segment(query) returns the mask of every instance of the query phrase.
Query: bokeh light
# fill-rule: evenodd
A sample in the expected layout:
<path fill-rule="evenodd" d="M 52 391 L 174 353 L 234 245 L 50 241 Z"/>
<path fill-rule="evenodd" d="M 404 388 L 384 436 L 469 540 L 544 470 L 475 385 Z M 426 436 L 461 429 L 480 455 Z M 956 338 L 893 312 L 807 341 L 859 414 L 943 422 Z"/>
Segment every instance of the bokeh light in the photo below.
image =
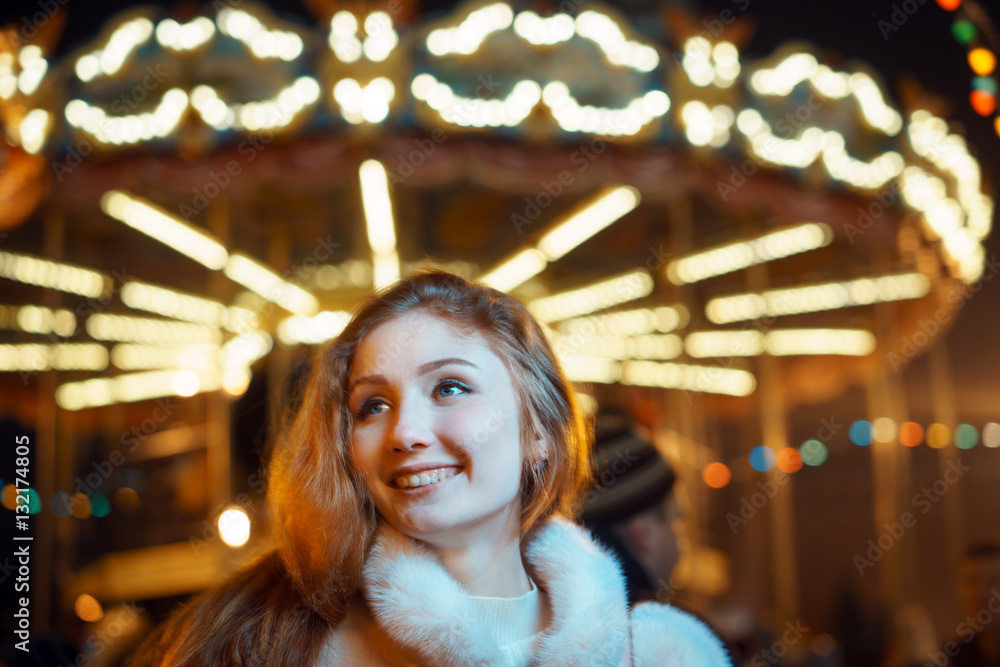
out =
<path fill-rule="evenodd" d="M 996 108 L 996 98 L 991 94 L 984 90 L 973 90 L 970 94 L 970 104 L 975 112 L 982 116 L 990 116 Z"/>
<path fill-rule="evenodd" d="M 770 447 L 764 446 L 758 446 L 751 451 L 748 457 L 751 467 L 760 472 L 766 472 L 773 468 L 775 464 L 776 456 L 775 452 Z"/>
<path fill-rule="evenodd" d="M 951 433 L 947 426 L 939 423 L 933 423 L 928 427 L 926 435 L 927 443 L 930 447 L 938 449 L 946 447 L 951 441 Z"/>
<path fill-rule="evenodd" d="M 851 424 L 849 431 L 849 438 L 851 442 L 859 446 L 867 446 L 871 444 L 872 438 L 872 430 L 871 423 L 866 420 L 858 420 Z"/>
<path fill-rule="evenodd" d="M 231 507 L 223 512 L 218 518 L 217 523 L 221 538 L 226 545 L 236 548 L 244 545 L 249 540 L 250 532 L 250 522 L 248 517 L 244 511 L 237 507 Z"/>
<path fill-rule="evenodd" d="M 104 615 L 103 609 L 100 603 L 92 596 L 88 594 L 80 594 L 74 602 L 74 609 L 77 616 L 82 620 L 86 622 L 93 623 L 99 621 Z"/>
<path fill-rule="evenodd" d="M 895 421 L 886 417 L 882 417 L 875 420 L 872 424 L 873 437 L 876 442 L 887 443 L 895 441 L 898 431 L 898 429 Z"/>
<path fill-rule="evenodd" d="M 1000 447 L 1000 424 L 993 422 L 988 422 L 983 429 L 982 438 L 984 446 L 991 448 L 995 448 Z"/>
<path fill-rule="evenodd" d="M 3 487 L 2 496 L 2 506 L 9 510 L 14 511 L 16 506 L 16 487 L 12 484 L 8 484 Z"/>
<path fill-rule="evenodd" d="M 959 20 L 952 24 L 952 33 L 957 42 L 964 44 L 968 44 L 975 38 L 977 31 L 975 26 L 971 21 L 963 20 Z"/>
<path fill-rule="evenodd" d="M 954 436 L 956 447 L 963 449 L 970 449 L 976 446 L 979 440 L 979 434 L 978 429 L 971 425 L 966 423 L 962 423 L 957 426 Z"/>
<path fill-rule="evenodd" d="M 113 499 L 115 507 L 126 512 L 134 512 L 140 507 L 140 499 L 136 491 L 128 487 L 122 487 L 115 492 Z"/>
<path fill-rule="evenodd" d="M 919 423 L 908 421 L 901 425 L 899 431 L 899 441 L 904 445 L 908 447 L 914 447 L 918 446 L 923 442 L 924 436 L 924 429 Z"/>
<path fill-rule="evenodd" d="M 99 491 L 94 491 L 90 497 L 91 515 L 99 518 L 107 516 L 110 512 L 110 504 L 106 496 Z"/>
<path fill-rule="evenodd" d="M 793 448 L 783 448 L 777 453 L 776 460 L 776 464 L 779 470 L 791 474 L 800 470 L 803 465 L 803 459 L 799 452 Z"/>
<path fill-rule="evenodd" d="M 996 57 L 989 49 L 980 47 L 969 52 L 968 59 L 969 65 L 976 74 L 980 76 L 988 76 L 993 72 L 996 66 Z"/>
<path fill-rule="evenodd" d="M 719 489 L 723 488 L 728 485 L 732 477 L 731 470 L 725 464 L 718 462 L 714 462 L 705 466 L 702 475 L 704 481 L 709 487 Z"/>
<path fill-rule="evenodd" d="M 80 493 L 72 494 L 70 511 L 73 517 L 80 519 L 85 519 L 91 516 L 90 500 L 87 495 Z"/>
<path fill-rule="evenodd" d="M 828 458 L 828 450 L 826 446 L 822 441 L 812 439 L 804 442 L 800 447 L 799 452 L 803 462 L 807 465 L 812 466 L 818 466 L 823 464 Z"/>
<path fill-rule="evenodd" d="M 937 4 L 941 7 L 947 11 L 955 11 L 961 4 L 961 0 L 937 0 Z"/>
<path fill-rule="evenodd" d="M 975 77 L 972 81 L 973 89 L 985 91 L 993 95 L 997 95 L 997 83 L 995 78 L 991 77 Z"/>

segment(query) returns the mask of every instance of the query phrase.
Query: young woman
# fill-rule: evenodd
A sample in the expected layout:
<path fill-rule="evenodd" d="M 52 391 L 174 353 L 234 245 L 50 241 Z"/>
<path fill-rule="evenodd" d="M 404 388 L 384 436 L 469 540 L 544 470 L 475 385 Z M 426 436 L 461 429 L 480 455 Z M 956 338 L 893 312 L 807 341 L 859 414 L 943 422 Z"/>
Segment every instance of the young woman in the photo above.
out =
<path fill-rule="evenodd" d="M 619 563 L 572 520 L 590 483 L 589 430 L 543 331 L 523 306 L 508 295 L 434 268 L 417 272 L 370 299 L 336 340 L 318 352 L 301 402 L 272 455 L 268 500 L 278 549 L 190 604 L 149 638 L 133 659 L 133 665 L 458 666 L 591 665 L 726 666 L 730 663 L 719 640 L 694 618 L 658 603 L 643 603 L 629 610 Z"/>

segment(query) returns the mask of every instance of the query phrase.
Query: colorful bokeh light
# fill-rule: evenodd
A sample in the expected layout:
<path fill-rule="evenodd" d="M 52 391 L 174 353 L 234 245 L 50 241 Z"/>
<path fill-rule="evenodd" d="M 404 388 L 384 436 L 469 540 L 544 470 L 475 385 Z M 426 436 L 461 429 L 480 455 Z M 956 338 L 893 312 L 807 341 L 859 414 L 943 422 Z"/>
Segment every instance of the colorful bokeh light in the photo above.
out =
<path fill-rule="evenodd" d="M 725 464 L 718 462 L 709 463 L 703 470 L 702 475 L 704 481 L 709 487 L 719 489 L 723 488 L 728 485 L 732 477 L 731 470 Z"/>

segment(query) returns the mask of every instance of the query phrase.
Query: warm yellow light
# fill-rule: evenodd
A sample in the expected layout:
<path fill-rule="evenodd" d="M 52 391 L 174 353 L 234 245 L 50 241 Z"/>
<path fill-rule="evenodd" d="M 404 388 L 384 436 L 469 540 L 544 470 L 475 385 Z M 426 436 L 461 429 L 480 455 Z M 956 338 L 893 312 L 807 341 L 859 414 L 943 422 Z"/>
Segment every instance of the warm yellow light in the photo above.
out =
<path fill-rule="evenodd" d="M 211 269 L 217 270 L 226 266 L 228 254 L 224 246 L 209 234 L 184 222 L 143 199 L 118 190 L 110 190 L 101 197 L 101 208 L 110 216 L 167 245 Z"/>
<path fill-rule="evenodd" d="M 976 48 L 969 52 L 968 61 L 971 68 L 978 76 L 988 76 L 993 73 L 996 67 L 996 57 L 993 52 L 986 48 Z"/>
<path fill-rule="evenodd" d="M 218 518 L 217 523 L 222 541 L 229 546 L 235 548 L 241 547 L 248 542 L 250 535 L 250 520 L 246 513 L 239 507 L 231 507 L 223 512 Z"/>
<path fill-rule="evenodd" d="M 724 368 L 717 366 L 699 366 L 666 362 L 646 361 L 627 361 L 622 363 L 621 384 L 641 385 L 738 396 L 747 396 L 754 391 L 756 384 L 753 374 L 742 370 Z"/>
<path fill-rule="evenodd" d="M 508 292 L 535 276 L 543 270 L 547 264 L 546 256 L 537 249 L 529 248 L 518 253 L 479 278 L 481 282 L 502 291 Z"/>
<path fill-rule="evenodd" d="M 399 266 L 396 251 L 396 234 L 387 174 L 382 164 L 376 160 L 369 159 L 362 163 L 360 170 L 360 178 L 363 204 L 365 215 L 368 239 L 373 255 L 374 282 L 376 288 L 392 283 L 399 278 Z"/>
<path fill-rule="evenodd" d="M 313 295 L 299 287 L 284 280 L 273 271 L 255 260 L 240 254 L 232 254 L 223 271 L 226 276 L 266 299 L 293 313 L 304 315 L 311 315 L 318 311 L 319 305 L 318 301 Z"/>
<path fill-rule="evenodd" d="M 68 343 L 51 345 L 35 344 L 0 344 L 0 371 L 42 371 L 51 369 L 60 370 L 105 370 L 108 365 L 108 352 L 104 346 L 94 343 Z"/>
<path fill-rule="evenodd" d="M 546 322 L 566 319 L 586 314 L 649 295 L 653 288 L 653 279 L 645 270 L 635 270 L 580 288 L 531 301 L 527 307 L 539 321 Z"/>
<path fill-rule="evenodd" d="M 352 317 L 350 313 L 342 311 L 324 311 L 313 317 L 293 316 L 285 319 L 279 323 L 277 335 L 280 341 L 286 345 L 305 344 L 320 344 L 339 335 Z"/>
<path fill-rule="evenodd" d="M 204 343 L 217 345 L 222 343 L 222 331 L 216 327 L 191 323 L 116 315 L 99 313 L 87 318 L 86 329 L 89 335 L 98 340 L 120 341 L 150 344 L 185 345 Z"/>
<path fill-rule="evenodd" d="M 637 206 L 640 198 L 637 190 L 630 186 L 617 186 L 605 190 L 592 202 L 560 223 L 553 229 L 545 234 L 539 242 L 538 248 L 546 257 L 548 261 L 555 261 L 583 242 L 625 215 Z"/>
<path fill-rule="evenodd" d="M 85 622 L 94 623 L 100 620 L 105 615 L 101 604 L 92 596 L 88 594 L 80 594 L 74 602 L 74 610 L 78 617 Z"/>
<path fill-rule="evenodd" d="M 98 297 L 103 294 L 105 287 L 105 278 L 98 272 L 67 264 L 59 263 L 28 255 L 0 251 L 0 276 L 20 282 L 58 290 L 88 297 Z"/>

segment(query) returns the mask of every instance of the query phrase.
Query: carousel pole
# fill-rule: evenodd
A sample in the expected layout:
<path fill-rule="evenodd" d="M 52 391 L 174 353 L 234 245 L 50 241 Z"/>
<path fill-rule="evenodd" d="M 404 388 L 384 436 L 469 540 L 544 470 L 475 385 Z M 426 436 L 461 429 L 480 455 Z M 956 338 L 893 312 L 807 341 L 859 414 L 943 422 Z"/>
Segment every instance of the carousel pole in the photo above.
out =
<path fill-rule="evenodd" d="M 207 425 L 206 431 L 207 443 L 207 473 L 209 484 L 209 506 L 212 511 L 220 511 L 231 499 L 231 453 L 230 402 L 227 396 L 221 391 L 207 393 L 206 399 Z M 208 230 L 226 246 L 229 242 L 230 223 L 229 204 L 228 199 L 224 195 L 216 198 L 209 207 L 207 218 Z M 224 303 L 229 301 L 227 291 L 228 284 L 222 272 L 213 271 L 209 273 L 208 293 L 211 297 Z"/>
<path fill-rule="evenodd" d="M 794 497 L 792 480 L 775 466 L 765 474 L 768 486 L 775 489 L 769 507 L 773 601 L 781 619 L 799 619 L 799 594 L 797 562 L 795 556 Z M 762 444 L 776 454 L 789 446 L 785 395 L 782 387 L 779 360 L 765 353 L 758 357 L 758 397 L 761 420 L 760 424 Z M 768 270 L 764 263 L 747 269 L 746 280 L 748 289 L 757 292 L 767 289 L 769 281 Z"/>
<path fill-rule="evenodd" d="M 955 395 L 951 376 L 950 361 L 945 339 L 940 339 L 931 349 L 928 355 L 934 419 L 953 433 L 958 424 Z M 959 590 L 958 570 L 966 540 L 962 509 L 962 495 L 958 484 L 954 484 L 941 499 L 945 516 L 945 544 L 949 575 L 953 581 L 953 590 Z M 944 473 L 959 463 L 959 454 L 956 446 L 946 446 L 938 449 L 938 457 L 941 479 L 945 479 Z"/>
<path fill-rule="evenodd" d="M 53 557 L 55 550 L 55 517 L 49 505 L 54 494 L 56 467 L 56 427 L 57 411 L 54 399 L 57 386 L 57 370 L 48 370 L 40 373 L 38 378 L 37 393 L 35 457 L 33 463 L 36 467 L 36 489 L 42 504 L 42 511 L 32 517 L 36 525 L 32 550 L 37 567 L 32 578 L 32 607 L 33 627 L 42 632 L 48 632 L 52 626 L 51 601 L 52 589 L 51 584 L 54 578 Z M 53 205 L 46 208 L 43 218 L 45 256 L 57 261 L 61 259 L 64 236 L 64 222 L 62 210 Z M 59 293 L 49 290 L 45 295 L 46 305 L 53 310 L 58 309 Z"/>
<path fill-rule="evenodd" d="M 898 505 L 899 487 L 899 444 L 893 439 L 883 442 L 876 437 L 878 429 L 873 427 L 872 440 L 870 444 L 873 480 L 874 508 L 874 540 L 877 544 L 885 533 L 893 538 L 893 527 L 902 521 Z M 879 418 L 889 417 L 898 423 L 899 416 L 893 409 L 887 355 L 876 353 L 873 366 L 868 372 L 866 386 L 866 399 L 869 421 L 874 425 Z M 903 597 L 902 549 L 897 542 L 887 549 L 882 549 L 884 553 L 878 572 L 883 599 L 890 609 L 898 609 Z M 875 304 L 875 326 L 878 340 L 891 340 L 891 314 L 892 304 Z M 898 541 L 906 540 L 905 533 Z"/>

